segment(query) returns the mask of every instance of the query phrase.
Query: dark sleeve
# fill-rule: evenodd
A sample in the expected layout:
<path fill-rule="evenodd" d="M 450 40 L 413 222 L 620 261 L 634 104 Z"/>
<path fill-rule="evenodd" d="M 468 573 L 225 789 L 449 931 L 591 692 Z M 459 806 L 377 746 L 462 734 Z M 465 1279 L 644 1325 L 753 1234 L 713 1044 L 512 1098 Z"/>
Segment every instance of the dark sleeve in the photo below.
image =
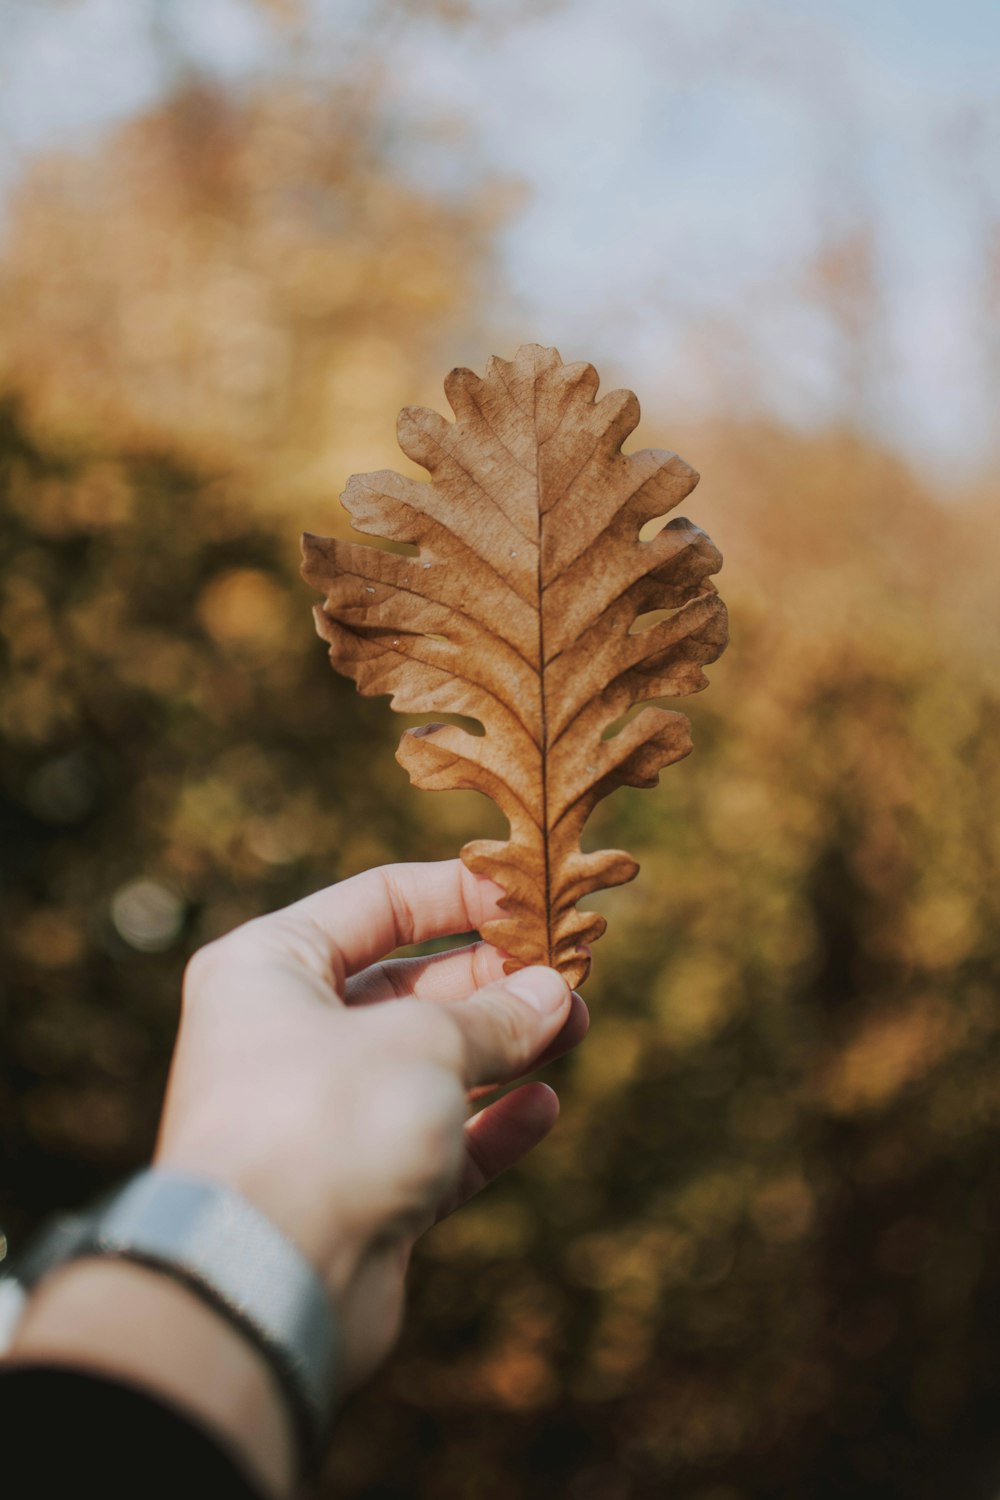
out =
<path fill-rule="evenodd" d="M 137 1387 L 90 1373 L 57 1366 L 0 1367 L 0 1457 L 4 1493 L 12 1499 L 69 1500 L 80 1494 L 96 1494 L 104 1500 L 174 1500 L 187 1496 L 204 1496 L 216 1500 L 263 1500 L 263 1495 L 219 1442 L 187 1415 Z"/>

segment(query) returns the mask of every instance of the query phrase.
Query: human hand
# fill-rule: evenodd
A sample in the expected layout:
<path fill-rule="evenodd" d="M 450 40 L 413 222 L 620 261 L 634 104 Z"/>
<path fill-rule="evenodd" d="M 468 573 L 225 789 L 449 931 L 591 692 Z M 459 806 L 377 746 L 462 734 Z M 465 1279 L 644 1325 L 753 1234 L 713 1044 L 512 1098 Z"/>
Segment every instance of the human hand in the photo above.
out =
<path fill-rule="evenodd" d="M 383 955 L 404 944 L 474 930 L 499 913 L 500 889 L 454 861 L 373 869 L 235 930 L 195 955 L 186 974 L 184 1008 L 156 1155 L 157 1164 L 218 1179 L 244 1193 L 296 1242 L 323 1275 L 339 1315 L 343 1340 L 343 1389 L 357 1385 L 386 1354 L 398 1330 L 407 1262 L 415 1239 L 537 1144 L 555 1124 L 559 1103 L 551 1089 L 540 1083 L 525 1084 L 466 1119 L 468 1100 L 527 1072 L 576 1045 L 588 1027 L 587 1009 L 552 969 L 534 968 L 505 977 L 499 952 L 482 943 L 423 958 L 384 961 Z"/>

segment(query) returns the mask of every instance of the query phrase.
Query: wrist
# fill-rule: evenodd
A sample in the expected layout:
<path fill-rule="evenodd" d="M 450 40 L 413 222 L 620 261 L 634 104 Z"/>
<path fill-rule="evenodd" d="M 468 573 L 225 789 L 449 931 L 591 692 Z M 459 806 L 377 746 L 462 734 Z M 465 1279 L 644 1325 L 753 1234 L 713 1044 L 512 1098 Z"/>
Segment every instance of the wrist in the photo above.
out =
<path fill-rule="evenodd" d="M 106 1257 L 153 1270 L 158 1277 L 171 1278 L 206 1305 L 201 1327 L 207 1336 L 211 1327 L 229 1323 L 221 1343 L 230 1345 L 233 1334 L 266 1362 L 284 1397 L 298 1437 L 303 1471 L 310 1471 L 322 1453 L 332 1412 L 340 1340 L 329 1296 L 312 1267 L 279 1228 L 239 1193 L 202 1175 L 155 1168 L 137 1175 L 87 1213 L 55 1220 L 16 1256 L 12 1269 L 13 1284 L 30 1290 L 40 1283 L 43 1291 L 59 1267 Z M 169 1330 L 162 1324 L 141 1357 L 159 1362 L 159 1344 L 169 1342 Z M 94 1349 L 107 1349 L 96 1326 Z"/>
<path fill-rule="evenodd" d="M 281 1497 L 291 1494 L 296 1470 L 295 1435 L 286 1399 L 266 1359 L 243 1335 L 187 1287 L 155 1269 L 120 1260 L 85 1260 L 62 1266 L 47 1277 L 30 1299 L 7 1358 L 19 1363 L 56 1363 L 92 1371 L 137 1385 L 186 1412 L 215 1434 L 270 1493 Z"/>
<path fill-rule="evenodd" d="M 152 1164 L 154 1169 L 180 1173 L 211 1182 L 238 1194 L 261 1213 L 300 1251 L 322 1281 L 334 1311 L 339 1313 L 366 1250 L 362 1237 L 350 1230 L 347 1214 L 340 1215 L 328 1200 L 304 1188 L 313 1179 L 305 1163 L 297 1170 L 260 1152 L 251 1158 L 233 1149 L 228 1139 L 215 1143 L 205 1137 L 177 1138 L 157 1145 Z"/>

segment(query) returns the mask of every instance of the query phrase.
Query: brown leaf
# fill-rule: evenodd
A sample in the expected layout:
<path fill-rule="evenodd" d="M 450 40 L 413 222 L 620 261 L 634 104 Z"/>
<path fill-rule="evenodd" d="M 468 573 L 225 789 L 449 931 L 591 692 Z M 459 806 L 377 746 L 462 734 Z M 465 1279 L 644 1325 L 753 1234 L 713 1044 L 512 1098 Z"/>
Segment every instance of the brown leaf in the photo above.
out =
<path fill-rule="evenodd" d="M 416 557 L 312 535 L 304 538 L 304 576 L 328 597 L 315 614 L 334 666 L 368 695 L 390 693 L 394 710 L 407 713 L 446 712 L 479 720 L 486 733 L 480 737 L 447 723 L 406 731 L 396 755 L 419 788 L 474 789 L 492 797 L 510 821 L 509 841 L 477 840 L 461 850 L 465 865 L 503 885 L 505 917 L 486 924 L 482 936 L 511 955 L 510 969 L 535 962 L 554 965 L 575 986 L 587 975 L 590 944 L 607 925 L 600 915 L 575 909 L 584 894 L 633 879 L 639 866 L 623 851 L 581 852 L 579 835 L 593 806 L 619 785 L 653 786 L 661 768 L 690 752 L 689 722 L 684 715 L 648 707 L 608 739 L 607 728 L 644 699 L 690 694 L 707 685 L 702 666 L 718 657 L 727 640 L 725 609 L 708 577 L 721 566 L 721 556 L 704 532 L 685 519 L 674 520 L 645 542 L 639 530 L 690 494 L 699 476 L 675 454 L 651 450 L 623 456 L 619 447 L 639 421 L 638 401 L 630 391 L 614 391 L 595 403 L 599 376 L 590 364 L 564 365 L 556 351 L 528 344 L 509 363 L 493 357 L 482 380 L 469 369 L 454 369 L 444 386 L 457 420 L 453 425 L 426 408 L 404 408 L 397 427 L 401 448 L 431 473 L 430 485 L 387 471 L 352 477 L 342 500 L 358 530 L 418 547 Z M 639 615 L 671 611 L 651 627 L 630 633 Z"/>

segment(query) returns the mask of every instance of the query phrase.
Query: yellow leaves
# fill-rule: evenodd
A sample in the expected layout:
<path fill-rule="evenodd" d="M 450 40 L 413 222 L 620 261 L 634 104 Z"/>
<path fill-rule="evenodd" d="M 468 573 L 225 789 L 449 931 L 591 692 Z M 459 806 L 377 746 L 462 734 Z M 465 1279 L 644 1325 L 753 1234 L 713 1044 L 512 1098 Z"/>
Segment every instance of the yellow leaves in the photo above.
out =
<path fill-rule="evenodd" d="M 958 1024 L 939 1003 L 926 1002 L 871 1015 L 844 1046 L 831 1055 L 824 1069 L 819 1089 L 828 1107 L 838 1114 L 856 1114 L 883 1107 L 910 1084 L 922 1078 L 945 1057 L 958 1038 Z"/>
<path fill-rule="evenodd" d="M 12 674 L 6 685 L 0 709 L 0 734 L 12 744 L 41 746 L 54 737 L 73 728 L 73 705 L 61 699 L 45 676 L 32 673 Z"/>
<path fill-rule="evenodd" d="M 800 1239 L 808 1233 L 814 1224 L 816 1216 L 815 1195 L 804 1178 L 799 1173 L 774 1178 L 764 1183 L 753 1196 L 751 1210 L 753 1221 L 765 1240 L 775 1244 L 786 1244 Z"/>
<path fill-rule="evenodd" d="M 709 1041 L 741 1011 L 743 1002 L 739 969 L 725 953 L 695 950 L 679 955 L 659 986 L 654 998 L 657 1012 L 658 1034 L 670 1045 L 683 1051 Z"/>
<path fill-rule="evenodd" d="M 641 1071 L 643 1055 L 651 1040 L 651 1027 L 640 1021 L 607 1016 L 602 1019 L 601 1047 L 584 1049 L 577 1062 L 586 1094 L 594 1101 L 608 1095 L 614 1095 L 627 1086 Z"/>
<path fill-rule="evenodd" d="M 387 366 L 403 366 L 409 391 L 419 387 L 426 350 L 469 301 L 482 252 L 479 207 L 438 198 L 405 182 L 379 155 L 379 86 L 374 80 L 363 93 L 347 81 L 348 103 L 335 85 L 323 98 L 295 84 L 273 83 L 235 101 L 203 84 L 117 130 L 94 147 L 30 166 L 12 206 L 0 281 L 0 384 L 17 379 L 36 432 L 93 445 L 109 430 L 133 449 L 160 446 L 242 475 L 245 491 L 287 507 L 294 492 L 321 493 L 329 475 L 352 464 L 353 424 L 330 417 L 328 378 L 375 342 L 387 346 Z M 377 377 L 354 382 L 353 399 L 370 434 L 385 411 L 385 391 Z"/>
<path fill-rule="evenodd" d="M 916 906 L 906 930 L 906 949 L 917 963 L 929 970 L 947 971 L 960 962 L 975 942 L 976 920 L 974 891 L 950 890 L 930 894 Z"/>
<path fill-rule="evenodd" d="M 51 907 L 41 907 L 25 913 L 13 929 L 15 949 L 27 960 L 45 969 L 59 969 L 74 965 L 84 954 L 86 943 L 86 934 L 78 912 Z"/>
<path fill-rule="evenodd" d="M 13 473 L 8 499 L 13 510 L 29 519 L 37 532 L 56 539 L 79 532 L 101 532 L 127 524 L 133 516 L 134 492 L 119 466 L 109 463 L 93 463 L 84 474 L 66 478 L 51 477 L 42 482 L 29 482 L 23 471 Z"/>
<path fill-rule="evenodd" d="M 283 591 L 272 577 L 256 569 L 243 568 L 228 571 L 212 579 L 201 592 L 197 608 L 199 617 L 211 636 L 223 646 L 246 651 L 256 656 L 276 654 L 282 644 L 283 625 L 286 619 L 286 599 Z"/>
<path fill-rule="evenodd" d="M 580 1236 L 567 1248 L 566 1259 L 569 1275 L 581 1285 L 595 1290 L 613 1291 L 634 1306 L 649 1307 L 661 1289 L 685 1283 L 694 1275 L 697 1261 L 697 1240 L 686 1230 L 674 1225 L 648 1225 L 637 1231 L 631 1228 L 628 1232 L 596 1232 Z"/>
<path fill-rule="evenodd" d="M 794 1138 L 798 1125 L 796 1100 L 777 1084 L 764 1080 L 751 1078 L 737 1090 L 731 1101 L 728 1113 L 734 1141 L 739 1149 L 753 1149 Z"/>
<path fill-rule="evenodd" d="M 739 626 L 721 699 L 710 693 L 692 709 L 698 754 L 652 798 L 627 789 L 602 804 L 601 839 L 642 859 L 642 882 L 599 902 L 613 922 L 601 950 L 592 1036 L 552 1077 L 564 1103 L 560 1129 L 521 1170 L 428 1237 L 404 1360 L 358 1425 L 344 1493 L 377 1488 L 391 1429 L 397 1487 L 514 1494 L 524 1487 L 522 1434 L 544 1433 L 550 1402 L 609 1454 L 553 1486 L 581 1494 L 766 1491 L 775 1431 L 795 1446 L 859 1409 L 858 1362 L 877 1358 L 893 1406 L 939 1433 L 976 1405 L 975 1379 L 992 1357 L 975 1298 L 997 1290 L 982 1248 L 995 1221 L 994 1143 L 1000 1120 L 996 971 L 1000 881 L 995 498 L 967 509 L 950 481 L 945 505 L 900 463 L 856 437 L 717 424 L 683 438 L 705 459 L 704 511 L 728 545 L 727 588 Z M 132 1163 L 163 1075 L 183 949 L 321 883 L 382 860 L 445 855 L 488 826 L 480 792 L 423 799 L 398 786 L 375 706 L 344 694 L 332 715 L 317 710 L 318 666 L 300 632 L 301 589 L 286 567 L 290 511 L 314 527 L 344 471 L 396 464 L 385 414 L 431 387 L 433 344 L 468 301 L 480 265 L 479 212 L 440 208 L 351 150 L 331 111 L 248 98 L 225 121 L 185 101 L 47 168 L 34 164 L 8 220 L 0 282 L 0 375 L 23 389 L 31 422 L 0 433 L 8 562 L 3 588 L 4 849 L 10 882 L 32 893 L 9 914 L 4 1014 L 11 1204 L 40 1203 L 47 1173 L 114 1176 Z M 161 952 L 125 947 L 126 935 L 166 942 L 178 907 L 149 900 L 146 879 L 184 901 L 184 927 Z M 417 1409 L 451 1433 L 439 1456 L 419 1448 Z M 286 517 L 249 538 L 248 507 L 263 497 Z M 858 1293 L 839 1321 L 830 1311 L 830 1267 Z M 184 464 L 220 460 L 226 477 L 212 487 Z M 662 389 L 647 404 L 669 413 L 676 393 Z"/>
<path fill-rule="evenodd" d="M 690 1179 L 671 1194 L 671 1206 L 678 1219 L 704 1240 L 724 1236 L 738 1226 L 743 1217 L 747 1200 L 750 1175 L 746 1169 L 734 1164 L 729 1167 L 706 1171 Z"/>
<path fill-rule="evenodd" d="M 477 1368 L 474 1385 L 487 1398 L 502 1408 L 518 1411 L 530 1411 L 555 1399 L 559 1390 L 551 1365 L 540 1352 L 512 1335 L 508 1335 L 500 1347 L 486 1358 Z"/>

